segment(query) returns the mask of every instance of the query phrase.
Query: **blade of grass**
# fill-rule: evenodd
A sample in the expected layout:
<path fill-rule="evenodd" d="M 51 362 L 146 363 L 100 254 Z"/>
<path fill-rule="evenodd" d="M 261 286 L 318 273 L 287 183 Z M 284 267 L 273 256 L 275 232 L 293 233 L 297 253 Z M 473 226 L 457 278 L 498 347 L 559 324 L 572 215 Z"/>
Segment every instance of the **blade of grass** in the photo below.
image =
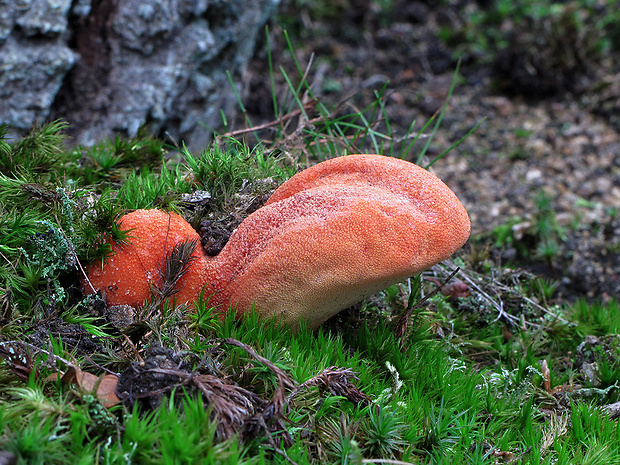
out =
<path fill-rule="evenodd" d="M 476 131 L 479 126 L 487 119 L 485 117 L 475 125 L 464 135 L 456 142 L 447 149 L 432 160 L 425 168 L 427 169 L 431 166 L 437 161 L 444 157 L 448 153 L 458 146 L 471 134 Z"/>
<path fill-rule="evenodd" d="M 307 120 L 309 119 L 308 115 L 305 110 L 304 106 L 299 96 L 300 94 L 301 86 L 304 82 L 302 79 L 302 83 L 299 88 L 295 88 L 289 76 L 286 72 L 283 67 L 280 67 L 281 72 L 291 92 L 294 99 L 302 113 L 303 117 Z"/>
<path fill-rule="evenodd" d="M 392 138 L 392 128 L 389 120 L 384 102 L 382 97 L 376 90 L 375 93 L 377 104 L 383 116 L 383 120 L 386 126 L 386 133 L 387 137 Z M 390 152 L 390 156 L 394 156 L 394 144 L 389 144 Z M 376 153 L 383 153 L 383 145 L 381 148 L 381 152 Z"/>
<path fill-rule="evenodd" d="M 407 145 L 402 144 L 398 154 L 398 158 L 403 159 L 405 158 L 407 152 L 406 148 L 410 148 L 421 136 L 421 132 L 412 137 L 413 142 Z M 414 119 L 411 123 L 405 135 L 402 139 L 403 142 L 407 140 L 413 133 L 413 129 L 417 121 Z"/>
<path fill-rule="evenodd" d="M 227 77 L 235 95 L 235 97 L 240 109 L 244 116 L 246 123 L 249 127 L 253 127 L 253 125 L 245 107 L 240 96 L 237 88 L 234 83 L 231 74 L 227 69 L 226 73 Z M 256 139 L 257 143 L 261 142 L 259 135 L 255 131 L 253 134 Z"/>
<path fill-rule="evenodd" d="M 269 26 L 267 25 L 265 29 L 266 37 L 267 57 L 270 83 L 271 91 L 272 102 L 275 118 L 275 119 L 279 119 L 281 114 L 277 99 L 275 82 L 273 61 L 269 31 Z"/>
<path fill-rule="evenodd" d="M 299 89 L 304 87 L 310 92 L 310 96 L 314 99 L 314 95 L 312 94 L 311 87 L 307 81 L 305 76 L 308 75 L 301 66 L 297 58 L 291 41 L 287 31 L 284 31 L 284 34 L 288 49 L 290 54 L 293 59 L 295 66 L 299 74 L 302 78 Z"/>

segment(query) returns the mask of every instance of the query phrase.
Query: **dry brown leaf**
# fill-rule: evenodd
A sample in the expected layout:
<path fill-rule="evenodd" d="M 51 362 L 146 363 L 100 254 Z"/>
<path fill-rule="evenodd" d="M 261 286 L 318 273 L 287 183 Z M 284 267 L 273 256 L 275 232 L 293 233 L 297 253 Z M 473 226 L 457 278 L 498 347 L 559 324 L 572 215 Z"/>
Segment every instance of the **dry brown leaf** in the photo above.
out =
<path fill-rule="evenodd" d="M 120 403 L 121 401 L 116 394 L 116 387 L 118 383 L 118 377 L 112 374 L 108 374 L 101 376 L 97 376 L 87 372 L 82 371 L 79 367 L 70 366 L 61 379 L 62 382 L 69 383 L 74 382 L 82 390 L 88 393 L 95 394 L 97 398 L 105 408 L 109 408 Z"/>
<path fill-rule="evenodd" d="M 513 463 L 517 461 L 517 456 L 513 453 L 509 451 L 493 451 L 491 455 L 495 457 L 500 458 L 506 463 Z"/>

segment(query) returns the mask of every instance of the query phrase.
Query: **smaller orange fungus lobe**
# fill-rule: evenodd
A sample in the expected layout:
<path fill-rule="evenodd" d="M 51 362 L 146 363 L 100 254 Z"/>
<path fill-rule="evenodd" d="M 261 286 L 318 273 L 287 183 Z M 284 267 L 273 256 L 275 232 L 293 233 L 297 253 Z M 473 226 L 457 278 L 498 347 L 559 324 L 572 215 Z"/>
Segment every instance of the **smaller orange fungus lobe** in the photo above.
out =
<path fill-rule="evenodd" d="M 136 308 L 144 304 L 151 295 L 151 286 L 160 287 L 164 284 L 162 273 L 164 269 L 166 256 L 176 245 L 189 240 L 195 240 L 197 244 L 187 273 L 181 277 L 176 286 L 177 291 L 173 296 L 178 303 L 192 302 L 198 295 L 203 284 L 203 279 L 200 275 L 205 265 L 206 256 L 200 244 L 200 237 L 192 227 L 178 214 L 154 210 L 137 210 L 123 216 L 119 221 L 120 229 L 128 231 L 128 243 L 120 244 L 112 243 L 112 253 L 104 263 L 99 261 L 89 265 L 87 269 L 88 278 L 95 290 L 103 294 L 108 305 L 129 305 Z M 93 291 L 84 279 L 82 286 L 84 293 L 89 294 Z"/>

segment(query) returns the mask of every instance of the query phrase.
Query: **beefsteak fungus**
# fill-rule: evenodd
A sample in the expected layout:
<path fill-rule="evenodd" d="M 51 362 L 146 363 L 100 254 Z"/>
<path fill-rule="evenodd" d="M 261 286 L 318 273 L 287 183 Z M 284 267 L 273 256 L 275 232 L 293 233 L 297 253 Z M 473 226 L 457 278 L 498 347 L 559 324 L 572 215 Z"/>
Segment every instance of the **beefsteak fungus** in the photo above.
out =
<path fill-rule="evenodd" d="M 454 193 L 434 175 L 412 163 L 382 155 L 351 155 L 322 162 L 294 176 L 277 189 L 265 205 L 246 218 L 232 235 L 228 243 L 216 257 L 206 257 L 203 251 L 195 251 L 196 258 L 177 297 L 177 302 L 197 300 L 203 284 L 210 304 L 216 306 L 224 313 L 234 306 L 240 315 L 254 308 L 263 317 L 274 317 L 293 328 L 305 320 L 310 328 L 315 328 L 343 309 L 395 283 L 402 281 L 450 256 L 466 242 L 470 233 L 470 221 L 464 208 Z M 175 215 L 174 227 L 144 226 L 148 231 L 143 235 L 140 224 L 132 226 L 139 243 L 134 243 L 135 249 L 148 250 L 154 257 L 163 257 L 166 244 L 192 236 L 189 225 Z M 89 273 L 98 272 L 98 289 L 107 289 L 114 289 L 113 296 L 135 295 L 133 288 L 148 289 L 150 281 L 136 283 L 147 274 L 132 271 L 134 276 L 125 288 L 119 274 L 119 263 L 113 255 L 102 269 L 91 267 Z M 133 270 L 143 270 L 145 262 L 136 258 L 126 260 Z M 149 263 L 151 276 L 157 275 L 161 262 L 153 259 Z M 144 301 L 133 297 L 130 306 Z M 180 231 L 171 241 L 171 230 Z M 111 284 L 99 278 L 105 275 Z M 106 272 L 111 263 L 114 271 Z M 125 216 L 121 225 L 126 228 Z M 160 212 L 152 216 L 168 215 Z"/>

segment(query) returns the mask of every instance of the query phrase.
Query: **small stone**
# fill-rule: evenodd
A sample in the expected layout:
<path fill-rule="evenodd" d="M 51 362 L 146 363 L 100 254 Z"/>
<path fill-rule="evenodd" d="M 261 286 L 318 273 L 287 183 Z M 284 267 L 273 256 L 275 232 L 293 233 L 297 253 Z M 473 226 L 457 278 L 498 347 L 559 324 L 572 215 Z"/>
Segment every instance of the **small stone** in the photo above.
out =
<path fill-rule="evenodd" d="M 117 305 L 115 306 L 111 306 L 104 310 L 104 315 L 107 320 L 111 325 L 117 329 L 122 330 L 127 328 L 133 324 L 135 320 L 135 309 L 128 305 Z"/>

